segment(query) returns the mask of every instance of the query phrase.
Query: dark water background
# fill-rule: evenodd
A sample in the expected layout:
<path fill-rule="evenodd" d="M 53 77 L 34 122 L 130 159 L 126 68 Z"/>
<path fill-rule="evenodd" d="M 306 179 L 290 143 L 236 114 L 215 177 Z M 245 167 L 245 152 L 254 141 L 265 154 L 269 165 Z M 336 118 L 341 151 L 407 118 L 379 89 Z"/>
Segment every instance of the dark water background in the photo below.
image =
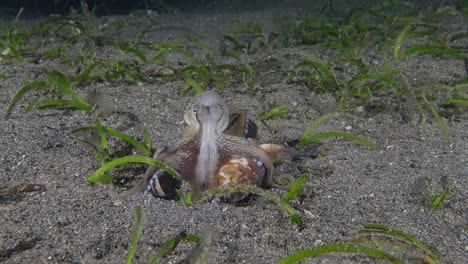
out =
<path fill-rule="evenodd" d="M 345 3 L 352 6 L 358 6 L 374 2 L 377 3 L 386 1 L 364 1 L 352 0 L 344 1 L 324 0 L 320 1 L 306 0 L 258 0 L 254 1 L 250 0 L 200 0 L 196 1 L 192 0 L 138 0 L 134 1 L 122 0 L 89 0 L 85 2 L 95 15 L 121 15 L 130 13 L 137 10 L 150 10 L 162 13 L 183 11 L 181 12 L 195 12 L 202 9 L 211 11 L 215 13 L 224 12 L 239 12 L 249 10 L 257 10 L 265 8 L 281 6 L 304 8 L 308 6 L 317 6 L 316 3 L 321 1 L 323 6 L 336 7 L 341 4 Z M 72 10 L 82 11 L 82 0 L 10 0 L 2 0 L 0 3 L 0 15 L 1 19 L 14 17 L 23 6 L 24 10 L 22 16 L 29 18 L 54 14 L 66 15 Z M 432 1 L 407 1 L 422 7 L 428 7 L 432 6 L 436 8 L 442 5 L 451 5 L 457 8 L 463 5 L 464 0 L 434 0 Z"/>

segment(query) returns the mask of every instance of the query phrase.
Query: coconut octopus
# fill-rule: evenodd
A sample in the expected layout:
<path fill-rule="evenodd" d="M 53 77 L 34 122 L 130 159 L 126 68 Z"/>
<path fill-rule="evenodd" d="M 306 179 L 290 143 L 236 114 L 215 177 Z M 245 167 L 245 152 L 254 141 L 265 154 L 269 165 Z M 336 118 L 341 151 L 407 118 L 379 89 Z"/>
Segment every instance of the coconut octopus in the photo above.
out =
<path fill-rule="evenodd" d="M 184 114 L 184 119 L 187 125 L 183 135 L 177 146 L 164 148 L 156 152 L 153 158 L 164 162 L 182 175 L 183 179 L 189 183 L 191 193 L 194 198 L 199 198 L 205 190 L 239 184 L 255 185 L 259 187 L 268 189 L 273 187 L 272 175 L 273 171 L 272 157 L 282 151 L 281 145 L 269 144 L 258 145 L 256 142 L 258 129 L 256 125 L 245 111 L 230 115 L 223 99 L 215 91 L 205 91 L 191 98 Z M 173 199 L 177 197 L 176 190 L 180 188 L 182 182 L 175 179 L 165 171 L 155 166 L 150 166 L 139 184 L 124 194 L 126 195 L 138 192 L 150 192 L 156 197 L 166 199 Z M 233 201 L 240 201 L 248 195 L 236 193 L 229 196 L 226 200 Z"/>

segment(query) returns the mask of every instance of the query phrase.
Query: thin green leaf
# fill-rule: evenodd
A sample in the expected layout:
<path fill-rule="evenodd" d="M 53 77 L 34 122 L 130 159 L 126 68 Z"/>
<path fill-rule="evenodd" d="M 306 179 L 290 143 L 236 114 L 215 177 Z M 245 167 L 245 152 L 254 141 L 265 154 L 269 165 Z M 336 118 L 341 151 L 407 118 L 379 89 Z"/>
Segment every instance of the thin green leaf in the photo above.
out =
<path fill-rule="evenodd" d="M 198 38 L 195 38 L 194 41 L 195 44 L 198 44 L 196 45 L 202 49 L 200 50 L 203 50 L 208 56 L 209 57 L 214 57 L 213 51 L 202 41 Z"/>
<path fill-rule="evenodd" d="M 303 192 L 303 190 L 301 187 L 305 180 L 307 180 L 309 175 L 307 174 L 309 173 L 305 173 L 293 183 L 290 190 L 282 196 L 282 200 L 286 202 L 290 200 L 295 198 L 295 197 Z"/>
<path fill-rule="evenodd" d="M 189 87 L 191 87 L 197 94 L 202 92 L 205 90 L 201 84 L 196 81 L 192 78 L 192 73 L 188 71 L 187 70 L 184 74 L 185 81 Z"/>
<path fill-rule="evenodd" d="M 419 44 L 409 47 L 402 55 L 403 59 L 404 58 L 414 54 L 424 55 L 428 54 L 437 55 L 448 55 L 454 57 L 458 59 L 465 59 L 465 57 L 462 52 L 456 50 L 448 47 L 431 45 L 423 44 Z"/>
<path fill-rule="evenodd" d="M 153 60 L 158 62 L 161 63 L 163 62 L 163 57 L 168 54 L 173 52 L 177 52 L 188 56 L 187 52 L 185 50 L 184 46 L 179 43 L 183 43 L 187 40 L 184 38 L 177 38 L 161 44 L 156 43 L 152 45 L 152 48 L 159 50 L 153 59 Z"/>
<path fill-rule="evenodd" d="M 328 67 L 324 62 L 320 61 L 303 61 L 297 65 L 298 67 L 303 66 L 308 66 L 313 68 L 317 71 L 325 74 L 331 78 L 332 78 L 335 83 L 337 83 L 337 79 L 335 75 Z"/>
<path fill-rule="evenodd" d="M 134 71 L 131 70 L 121 64 L 119 65 L 120 73 L 123 73 L 131 79 L 137 86 L 141 86 L 143 83 L 141 80 L 140 71 L 139 73 L 137 69 L 134 69 Z"/>
<path fill-rule="evenodd" d="M 187 234 L 185 238 L 183 239 L 189 242 L 193 242 L 198 243 L 202 241 L 201 237 L 197 235 L 193 234 Z"/>
<path fill-rule="evenodd" d="M 238 21 L 238 23 L 225 31 L 225 34 L 229 33 L 234 34 L 247 34 L 258 35 L 262 33 L 262 30 L 260 25 L 255 22 L 251 21 Z"/>
<path fill-rule="evenodd" d="M 384 88 L 389 86 L 389 84 L 387 83 L 381 82 L 383 83 L 379 83 L 371 87 L 368 87 L 368 89 L 364 91 L 355 91 L 360 93 L 359 94 L 359 95 L 366 98 L 368 97 L 372 94 L 378 91 L 379 91 Z M 355 95 L 354 90 L 350 92 L 349 96 Z M 357 90 L 359 90 L 363 87 L 361 87 Z"/>
<path fill-rule="evenodd" d="M 170 251 L 174 250 L 181 240 L 184 240 L 190 242 L 194 242 L 198 243 L 202 240 L 199 236 L 191 234 L 186 234 L 182 232 L 182 233 L 179 234 L 169 239 L 152 259 L 151 258 L 150 264 L 155 264 L 156 262 Z"/>
<path fill-rule="evenodd" d="M 198 81 L 201 82 L 205 81 L 210 79 L 211 76 L 209 71 L 208 68 L 202 65 L 200 66 L 190 66 L 185 69 L 186 72 L 190 72 L 190 74 L 195 73 L 198 75 Z"/>
<path fill-rule="evenodd" d="M 149 155 L 151 154 L 151 149 L 147 148 L 147 147 L 136 140 L 130 136 L 123 133 L 114 129 L 107 127 L 103 127 L 104 131 L 125 141 L 126 141 L 141 151 Z"/>
<path fill-rule="evenodd" d="M 281 117 L 288 114 L 290 110 L 288 105 L 282 104 L 283 105 L 278 105 L 274 104 L 274 105 L 267 109 L 262 112 L 259 116 L 259 118 L 264 120 L 268 120 L 276 118 Z"/>
<path fill-rule="evenodd" d="M 97 158 L 99 160 L 103 162 L 107 160 L 108 156 L 109 155 L 103 154 L 94 146 L 91 147 L 93 147 L 92 152 Z M 104 173 L 103 175 L 105 175 Z M 111 179 L 112 181 L 112 178 Z"/>
<path fill-rule="evenodd" d="M 7 48 L 3 50 L 0 54 L 0 63 L 3 60 L 7 60 L 10 58 L 6 55 L 10 53 L 10 48 Z"/>
<path fill-rule="evenodd" d="M 455 84 L 454 91 L 459 92 L 460 92 L 464 91 L 468 89 L 468 76 L 467 76 L 459 82 L 462 84 L 456 85 Z"/>
<path fill-rule="evenodd" d="M 70 90 L 72 85 L 68 77 L 64 74 L 59 71 L 53 69 L 51 70 L 46 68 L 42 68 L 42 72 L 48 76 L 49 82 L 53 84 L 58 88 L 61 90 L 65 91 L 66 90 Z"/>
<path fill-rule="evenodd" d="M 334 113 L 330 113 L 321 116 L 312 122 L 306 130 L 301 137 L 301 141 L 308 137 L 311 132 L 316 128 L 316 126 L 330 118 L 335 116 L 338 114 Z"/>
<path fill-rule="evenodd" d="M 109 148 L 107 139 L 105 134 L 105 130 L 104 128 L 99 121 L 96 121 L 95 124 L 95 129 L 97 132 L 100 139 L 101 145 L 104 150 L 104 151 L 108 152 L 108 148 Z"/>
<path fill-rule="evenodd" d="M 112 182 L 113 178 L 113 176 L 109 174 L 103 174 L 96 176 L 93 180 L 94 183 L 101 184 L 107 184 Z"/>
<path fill-rule="evenodd" d="M 188 191 L 185 195 L 178 189 L 176 189 L 176 192 L 180 199 L 180 204 L 184 206 L 191 206 L 193 204 L 192 199 L 192 197 L 190 191 Z"/>
<path fill-rule="evenodd" d="M 75 79 L 76 83 L 81 84 L 90 80 L 92 71 L 101 63 L 99 62 L 94 62 L 86 67 Z"/>
<path fill-rule="evenodd" d="M 288 264 L 295 263 L 301 260 L 312 257 L 325 254 L 342 252 L 347 253 L 359 253 L 367 255 L 376 258 L 389 260 L 393 263 L 404 263 L 404 261 L 384 251 L 378 249 L 360 245 L 354 244 L 340 244 L 327 244 L 310 249 L 301 250 L 282 259 L 277 262 L 277 264 Z"/>
<path fill-rule="evenodd" d="M 96 126 L 92 127 L 82 127 L 77 129 L 73 131 L 73 133 L 81 131 L 88 131 L 93 130 L 97 131 L 101 130 L 101 134 L 108 133 L 125 141 L 129 143 L 135 147 L 136 148 L 148 155 L 151 155 L 151 141 L 150 141 L 148 132 L 147 132 L 145 128 L 143 133 L 145 138 L 145 142 L 146 146 L 142 144 L 132 137 L 114 129 L 100 125 L 100 123 L 96 122 Z"/>
<path fill-rule="evenodd" d="M 192 196 L 190 191 L 188 191 L 185 195 L 185 200 L 187 205 L 189 206 L 193 204 Z"/>
<path fill-rule="evenodd" d="M 468 32 L 462 32 L 455 34 L 451 36 L 450 41 L 452 41 L 452 42 L 457 40 L 467 38 L 468 36 Z"/>
<path fill-rule="evenodd" d="M 221 90 L 225 85 L 226 83 L 230 78 L 231 77 L 227 74 L 224 74 L 216 84 L 216 88 L 217 90 Z"/>
<path fill-rule="evenodd" d="M 321 132 L 323 133 L 319 133 L 308 136 L 304 138 L 301 138 L 300 142 L 298 144 L 299 147 L 303 147 L 308 144 L 317 140 L 330 137 L 340 137 L 352 140 L 356 142 L 361 143 L 366 145 L 373 150 L 377 150 L 378 149 L 376 145 L 369 140 L 365 138 L 352 134 L 344 132 Z"/>
<path fill-rule="evenodd" d="M 116 78 L 118 76 L 124 75 L 130 78 L 135 84 L 139 86 L 143 84 L 142 83 L 140 79 L 140 71 L 139 73 L 137 69 L 135 69 L 136 73 L 129 69 L 124 65 L 120 62 L 119 62 L 112 64 L 113 71 L 107 74 L 106 78 L 109 82 Z"/>
<path fill-rule="evenodd" d="M 434 210 L 435 210 L 439 209 L 440 206 L 443 202 L 448 196 L 450 193 L 450 188 L 446 188 L 444 192 L 441 194 L 434 195 L 431 205 Z"/>
<path fill-rule="evenodd" d="M 101 150 L 93 143 L 95 142 L 91 142 L 85 138 L 76 138 L 87 145 L 92 148 L 92 152 L 99 160 L 104 162 L 105 161 L 109 158 L 109 156 L 106 150 L 102 151 L 105 153 L 101 153 Z M 74 133 L 80 131 L 84 131 L 79 129 L 78 129 L 71 132 Z"/>
<path fill-rule="evenodd" d="M 421 249 L 428 254 L 433 259 L 437 259 L 437 255 L 433 252 L 423 243 L 414 237 L 409 235 L 402 231 L 397 229 L 393 229 L 386 226 L 374 224 L 367 224 L 365 225 L 364 225 L 366 229 L 360 231 L 360 233 L 369 233 L 374 232 L 387 234 L 397 238 L 402 239 L 415 245 Z"/>
<path fill-rule="evenodd" d="M 89 176 L 87 180 L 94 183 L 96 178 L 110 169 L 119 166 L 123 164 L 134 163 L 145 163 L 151 165 L 156 166 L 162 169 L 176 179 L 181 180 L 182 178 L 180 174 L 161 161 L 145 156 L 129 155 L 131 156 L 125 156 L 111 161 L 107 163 L 102 166 Z"/>
<path fill-rule="evenodd" d="M 179 198 L 179 203 L 184 206 L 188 206 L 187 205 L 185 201 L 184 196 L 180 190 L 181 189 L 177 189 L 175 190 Z"/>
<path fill-rule="evenodd" d="M 74 92 L 74 91 L 70 89 L 65 93 L 67 94 L 76 102 L 84 105 L 88 105 L 89 106 L 88 102 L 86 102 L 86 100 L 78 94 Z"/>
<path fill-rule="evenodd" d="M 223 35 L 223 39 L 232 43 L 233 47 L 232 49 L 235 50 L 240 50 L 246 47 L 246 45 L 237 40 L 235 37 L 228 35 Z M 237 55 L 233 53 L 234 54 L 229 54 L 233 57 L 237 58 Z"/>
<path fill-rule="evenodd" d="M 403 40 L 405 39 L 408 32 L 412 27 L 413 26 L 412 22 L 404 27 L 402 31 L 397 37 L 395 41 L 394 53 L 394 57 L 397 58 L 399 54 Z"/>
<path fill-rule="evenodd" d="M 5 118 L 7 118 L 10 114 L 13 108 L 23 95 L 33 89 L 44 88 L 48 89 L 49 87 L 50 89 L 50 85 L 46 80 L 42 79 L 38 79 L 34 81 L 25 85 L 16 93 L 8 107 L 6 111 Z"/>
<path fill-rule="evenodd" d="M 87 112 L 91 111 L 92 107 L 87 104 L 84 104 L 70 100 L 62 99 L 45 99 L 31 104 L 26 107 L 25 111 L 28 112 L 36 108 L 57 107 L 57 106 L 62 107 L 67 107 L 74 108 L 80 110 L 86 111 Z"/>
<path fill-rule="evenodd" d="M 146 55 L 139 49 L 133 46 L 128 43 L 120 43 L 118 46 L 119 49 L 126 52 L 131 53 L 132 53 L 138 57 L 142 61 L 145 63 L 148 61 Z"/>
<path fill-rule="evenodd" d="M 173 50 L 172 48 L 168 48 L 162 47 L 158 49 L 158 51 L 153 59 L 153 61 L 158 61 L 156 62 L 162 63 L 163 61 L 163 57 L 168 54 L 174 51 Z"/>
<path fill-rule="evenodd" d="M 72 86 L 72 84 L 68 76 L 67 76 L 59 71 L 53 69 L 51 70 L 44 68 L 41 70 L 48 76 L 49 82 L 59 89 L 62 93 L 68 95 L 75 101 L 79 103 L 84 105 L 88 105 L 88 104 L 85 99 L 80 96 L 80 95 L 73 91 Z"/>
<path fill-rule="evenodd" d="M 292 223 L 299 224 L 301 221 L 301 216 L 298 214 L 292 214 L 290 217 Z"/>
<path fill-rule="evenodd" d="M 146 145 L 147 151 L 148 149 L 151 153 L 152 148 L 152 144 L 149 133 L 145 127 L 143 130 L 144 141 Z"/>
<path fill-rule="evenodd" d="M 382 73 L 369 74 L 357 75 L 352 81 L 352 83 L 357 82 L 363 82 L 361 86 L 361 87 L 366 85 L 370 80 L 377 80 L 382 82 L 395 88 L 397 92 L 400 92 L 401 90 L 398 83 L 397 82 L 391 75 L 393 73 L 398 73 L 398 71 L 390 71 L 392 72 Z M 365 95 L 364 93 L 360 93 L 360 95 Z"/>
<path fill-rule="evenodd" d="M 322 29 L 325 34 L 330 35 L 335 37 L 339 37 L 339 29 L 336 25 L 329 23 L 324 23 Z"/>
<path fill-rule="evenodd" d="M 132 235 L 132 240 L 130 245 L 128 251 L 125 264 L 131 264 L 133 260 L 137 246 L 138 241 L 142 230 L 142 218 L 143 220 L 142 214 L 142 210 L 140 206 L 137 206 L 135 212 L 135 226 Z"/>
<path fill-rule="evenodd" d="M 152 23 L 146 27 L 140 32 L 139 32 L 135 38 L 134 44 L 135 43 L 141 43 L 143 38 L 154 26 L 153 19 L 150 18 L 150 19 Z"/>
<path fill-rule="evenodd" d="M 444 100 L 444 103 L 447 104 L 466 104 L 464 105 L 468 104 L 468 98 L 463 98 L 459 97 L 461 98 L 451 98 Z"/>

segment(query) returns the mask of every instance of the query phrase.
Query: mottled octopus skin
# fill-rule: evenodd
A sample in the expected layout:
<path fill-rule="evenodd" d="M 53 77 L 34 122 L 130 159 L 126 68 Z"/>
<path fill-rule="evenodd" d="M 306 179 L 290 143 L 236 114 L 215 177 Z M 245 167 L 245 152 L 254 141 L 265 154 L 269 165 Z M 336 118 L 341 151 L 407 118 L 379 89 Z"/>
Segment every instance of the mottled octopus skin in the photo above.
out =
<path fill-rule="evenodd" d="M 250 184 L 265 188 L 272 188 L 272 176 L 273 168 L 271 160 L 268 154 L 254 143 L 257 136 L 257 126 L 251 120 L 245 112 L 239 113 L 229 116 L 224 102 L 216 92 L 206 91 L 191 99 L 183 116 L 188 125 L 181 140 L 176 147 L 162 149 L 155 154 L 154 158 L 163 161 L 181 174 L 185 180 L 189 182 L 192 194 L 195 198 L 200 197 L 204 191 L 214 188 L 224 187 L 231 184 Z M 180 187 L 180 182 L 172 178 L 169 174 L 154 166 L 150 166 L 140 184 L 124 194 L 124 195 L 142 191 L 151 193 L 155 196 L 160 198 L 173 199 L 176 195 L 175 189 Z M 275 145 L 273 149 L 277 152 L 281 150 L 281 146 Z"/>

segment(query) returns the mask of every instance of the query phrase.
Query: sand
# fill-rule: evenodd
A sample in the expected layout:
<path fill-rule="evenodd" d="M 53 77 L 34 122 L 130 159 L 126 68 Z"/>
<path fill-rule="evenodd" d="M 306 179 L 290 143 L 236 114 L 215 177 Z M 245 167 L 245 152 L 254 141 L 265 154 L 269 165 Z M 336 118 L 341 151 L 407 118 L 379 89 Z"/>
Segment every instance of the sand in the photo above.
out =
<path fill-rule="evenodd" d="M 0 260 L 6 263 L 124 263 L 135 222 L 135 209 L 140 206 L 143 212 L 143 227 L 133 263 L 147 263 L 168 239 L 182 232 L 201 235 L 209 253 L 202 263 L 272 263 L 299 250 L 346 240 L 356 234 L 367 224 L 380 224 L 406 232 L 442 255 L 445 263 L 466 263 L 468 241 L 466 212 L 468 192 L 466 153 L 466 112 L 453 119 L 445 118 L 450 138 L 450 144 L 445 141 L 438 123 L 430 114 L 423 120 L 413 106 L 414 102 L 390 93 L 377 95 L 370 100 L 350 102 L 345 115 L 339 115 L 319 125 L 314 132 L 336 131 L 353 133 L 367 138 L 377 144 L 377 152 L 355 142 L 339 138 L 323 139 L 300 149 L 295 145 L 309 124 L 323 114 L 344 111 L 336 102 L 336 96 L 314 91 L 304 83 L 287 81 L 283 78 L 274 78 L 258 84 L 252 93 L 243 78 L 234 78 L 220 92 L 232 110 L 246 109 L 256 116 L 274 102 L 289 105 L 290 113 L 269 123 L 275 132 L 274 137 L 258 122 L 262 143 L 276 143 L 284 146 L 283 163 L 275 168 L 274 177 L 289 173 L 297 178 L 307 171 L 309 176 L 303 187 L 304 193 L 291 202 L 303 218 L 300 226 L 291 222 L 288 214 L 272 202 L 259 196 L 243 206 L 221 203 L 216 206 L 206 203 L 186 207 L 175 201 L 161 200 L 141 193 L 118 201 L 109 195 L 110 190 L 122 191 L 136 184 L 145 170 L 145 165 L 130 166 L 113 171 L 117 181 L 109 185 L 90 184 L 85 179 L 102 164 L 71 131 L 80 127 L 92 125 L 97 118 L 105 125 L 142 140 L 144 127 L 148 130 L 156 148 L 176 144 L 182 133 L 184 107 L 191 96 L 184 81 L 163 82 L 155 78 L 139 86 L 127 80 L 109 82 L 90 82 L 76 90 L 90 100 L 99 95 L 101 105 L 108 105 L 108 111 L 85 112 L 52 108 L 25 112 L 23 107 L 38 97 L 30 92 L 14 109 L 10 117 L 0 119 L 0 169 L 2 193 L 0 197 Z M 265 30 L 274 29 L 273 17 L 298 11 L 298 1 L 288 1 L 291 5 L 273 5 L 269 8 L 236 6 L 230 9 L 209 5 L 189 13 L 178 12 L 158 15 L 160 26 L 148 33 L 147 39 L 163 40 L 196 33 L 213 48 L 219 48 L 219 39 L 232 20 L 239 17 L 255 20 L 265 26 Z M 407 73 L 411 87 L 435 84 L 450 84 L 466 75 L 463 61 L 448 57 L 414 56 L 399 65 Z M 0 81 L 0 109 L 5 110 L 20 87 L 40 75 L 40 67 L 50 67 L 72 74 L 73 67 L 54 59 L 43 59 L 38 62 L 26 55 L 22 63 L 1 63 L 1 68 L 7 78 Z M 185 263 L 195 261 L 198 250 L 194 244 L 183 242 L 161 263 Z M 361 255 L 335 254 L 309 259 L 306 263 L 375 263 L 375 259 Z M 120 140 L 109 140 L 111 152 L 117 156 L 139 154 Z M 47 189 L 34 192 L 6 193 L 7 188 L 24 183 L 44 184 Z M 437 211 L 430 207 L 432 195 L 450 187 L 450 194 Z M 298 47 L 314 58 L 328 58 L 313 47 Z M 292 65 L 303 57 L 281 56 L 281 66 Z M 254 63 L 262 61 L 262 56 L 253 55 L 247 59 Z M 462 26 L 458 17 L 452 20 L 454 30 Z M 420 263 L 420 259 L 407 257 L 407 262 Z M 177 61 L 179 56 L 168 57 L 168 62 Z M 302 14 L 316 9 L 309 5 Z"/>

